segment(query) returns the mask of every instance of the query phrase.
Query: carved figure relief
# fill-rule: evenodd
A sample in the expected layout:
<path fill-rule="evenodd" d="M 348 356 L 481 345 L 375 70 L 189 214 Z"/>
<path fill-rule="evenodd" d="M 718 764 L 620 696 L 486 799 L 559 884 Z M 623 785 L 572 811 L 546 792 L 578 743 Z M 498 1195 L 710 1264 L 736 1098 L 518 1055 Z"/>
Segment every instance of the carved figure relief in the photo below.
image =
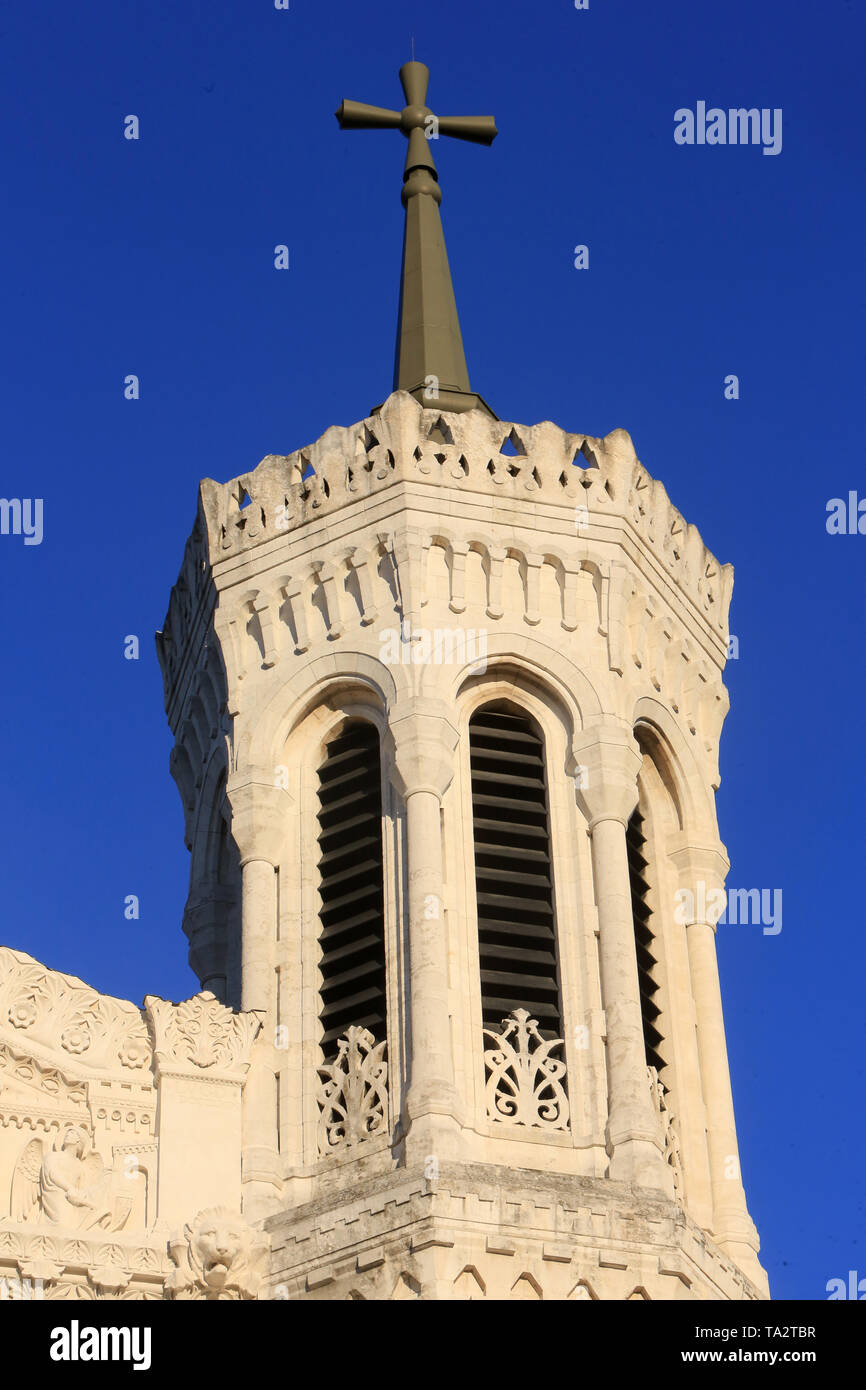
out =
<path fill-rule="evenodd" d="M 35 1138 L 29 1142 L 19 1159 L 12 1176 L 12 1218 L 25 1223 L 42 1219 L 65 1228 L 119 1230 L 128 1218 L 134 1200 L 115 1197 L 112 1190 L 113 1169 L 106 1167 L 85 1130 L 76 1126 L 69 1126 L 59 1134 L 52 1147 L 45 1150 L 41 1139 Z"/>

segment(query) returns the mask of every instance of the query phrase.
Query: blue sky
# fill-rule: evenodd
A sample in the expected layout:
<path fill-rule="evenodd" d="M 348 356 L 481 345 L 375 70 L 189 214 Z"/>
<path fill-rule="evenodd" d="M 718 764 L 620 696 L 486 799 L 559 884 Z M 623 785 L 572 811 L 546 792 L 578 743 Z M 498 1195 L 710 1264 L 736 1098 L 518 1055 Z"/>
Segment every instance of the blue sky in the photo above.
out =
<path fill-rule="evenodd" d="M 496 115 L 501 135 L 490 150 L 443 139 L 437 147 L 444 221 L 473 387 L 506 419 L 602 435 L 620 426 L 716 555 L 737 569 L 732 616 L 740 657 L 726 671 L 733 706 L 723 734 L 719 815 L 734 886 L 783 889 L 783 931 L 721 927 L 719 950 L 744 1176 L 775 1297 L 824 1298 L 827 1279 L 865 1271 L 863 1179 L 863 910 L 856 878 L 862 863 L 865 536 L 826 534 L 826 501 L 866 487 L 858 426 L 863 397 L 863 15 L 847 0 L 810 5 L 748 0 L 690 7 L 566 0 L 538 5 L 377 0 L 370 4 L 208 0 L 135 7 L 94 1 L 84 6 L 2 6 L 0 69 L 4 203 L 3 496 L 44 498 L 43 544 L 1 536 L 4 727 L 1 806 L 2 940 L 123 997 L 187 996 L 194 986 L 180 929 L 188 867 L 153 643 L 193 519 L 200 476 L 225 480 L 364 415 L 390 388 L 400 251 L 403 142 L 394 132 L 339 132 L 333 113 L 342 97 L 400 106 L 397 70 L 410 50 L 431 67 L 430 105 L 443 112 Z M 675 144 L 674 111 L 697 104 L 783 110 L 783 151 Z M 123 660 L 123 638 L 140 635 L 141 660 Z M 291 270 L 274 270 L 275 244 L 290 246 Z M 140 376 L 141 399 L 123 400 L 126 374 Z M 128 893 L 140 895 L 141 920 L 123 920 Z M 573 269 L 575 244 L 590 247 L 589 270 Z M 140 140 L 122 138 L 127 114 L 140 117 Z M 724 377 L 738 375 L 740 399 L 725 400 Z"/>

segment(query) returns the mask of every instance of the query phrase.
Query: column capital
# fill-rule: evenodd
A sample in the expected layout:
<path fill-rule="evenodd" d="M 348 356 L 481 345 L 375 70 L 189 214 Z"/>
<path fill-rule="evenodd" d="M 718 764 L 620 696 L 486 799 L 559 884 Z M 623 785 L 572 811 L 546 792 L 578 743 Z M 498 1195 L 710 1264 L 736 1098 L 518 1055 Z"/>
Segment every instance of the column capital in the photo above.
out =
<path fill-rule="evenodd" d="M 629 724 L 619 721 L 603 721 L 585 728 L 572 738 L 569 770 L 575 781 L 578 805 L 588 821 L 591 832 L 599 821 L 614 820 L 626 826 L 638 800 L 637 778 L 642 762 L 642 756 Z"/>
<path fill-rule="evenodd" d="M 724 884 L 730 865 L 725 846 L 720 840 L 703 840 L 684 830 L 673 837 L 671 843 L 670 858 L 678 869 L 681 879 L 686 882 L 692 882 L 699 877 L 709 881 L 714 888 Z"/>
<path fill-rule="evenodd" d="M 392 706 L 389 711 L 388 726 L 392 751 L 388 769 L 391 780 L 400 795 L 405 798 L 415 792 L 428 791 L 441 800 L 454 776 L 454 755 L 459 736 L 451 717 L 452 710 L 442 701 L 433 699 L 411 699 Z"/>
<path fill-rule="evenodd" d="M 241 868 L 255 860 L 263 860 L 275 866 L 279 863 L 285 832 L 286 817 L 293 800 L 287 789 L 277 785 L 260 771 L 245 771 L 229 776 L 226 788 L 226 802 L 230 810 L 230 828 L 240 855 Z"/>
<path fill-rule="evenodd" d="M 730 865 L 724 845 L 717 839 L 701 839 L 686 832 L 681 832 L 673 838 L 670 856 L 679 874 L 680 884 L 676 897 L 677 905 L 675 919 L 688 929 L 704 925 L 715 934 L 719 919 L 725 911 L 727 900 L 724 884 Z"/>

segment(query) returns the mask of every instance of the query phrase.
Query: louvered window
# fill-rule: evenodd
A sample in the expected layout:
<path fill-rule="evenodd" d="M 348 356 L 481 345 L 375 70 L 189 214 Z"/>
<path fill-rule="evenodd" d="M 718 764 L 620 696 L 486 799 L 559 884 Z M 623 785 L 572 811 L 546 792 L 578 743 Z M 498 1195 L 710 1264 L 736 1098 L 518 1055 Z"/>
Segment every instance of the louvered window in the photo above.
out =
<path fill-rule="evenodd" d="M 356 720 L 329 743 L 319 773 L 320 918 L 321 1042 L 326 1060 L 336 1055 L 337 1041 L 351 1025 L 366 1027 L 379 1042 L 386 1038 L 386 984 L 383 881 L 382 819 L 379 736 L 375 726 Z"/>
<path fill-rule="evenodd" d="M 524 1008 L 537 1018 L 544 1037 L 562 1037 L 543 741 L 533 721 L 516 707 L 499 701 L 475 711 L 469 726 L 482 1007 L 485 1026 L 497 1027 L 513 1009 Z"/>
<path fill-rule="evenodd" d="M 661 1071 L 665 1064 L 660 1050 L 663 1040 L 658 1024 L 660 1010 L 655 1001 L 659 988 L 656 972 L 658 962 L 653 927 L 651 910 L 648 904 L 649 885 L 647 879 L 646 839 L 643 832 L 643 816 L 635 809 L 627 829 L 627 843 L 631 896 L 646 1058 L 647 1064 Z"/>

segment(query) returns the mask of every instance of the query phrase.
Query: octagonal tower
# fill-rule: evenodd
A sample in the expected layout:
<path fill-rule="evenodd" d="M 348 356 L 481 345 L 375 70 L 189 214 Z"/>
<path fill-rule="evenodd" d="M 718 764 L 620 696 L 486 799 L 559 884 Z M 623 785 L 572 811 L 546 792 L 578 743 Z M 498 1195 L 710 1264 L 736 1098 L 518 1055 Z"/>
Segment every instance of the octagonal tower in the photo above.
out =
<path fill-rule="evenodd" d="M 497 420 L 487 408 L 443 412 L 397 390 L 376 413 L 223 485 L 207 480 L 159 646 L 192 871 L 184 925 L 201 985 L 235 1008 L 266 1011 L 268 1038 L 244 1088 L 243 1209 L 272 1235 L 270 1289 L 289 1298 L 758 1298 L 768 1293 L 741 1181 L 711 913 L 705 909 L 728 869 L 715 815 L 732 567 L 719 565 L 642 464 L 622 429 L 599 440 L 545 423 L 527 427 Z"/>

